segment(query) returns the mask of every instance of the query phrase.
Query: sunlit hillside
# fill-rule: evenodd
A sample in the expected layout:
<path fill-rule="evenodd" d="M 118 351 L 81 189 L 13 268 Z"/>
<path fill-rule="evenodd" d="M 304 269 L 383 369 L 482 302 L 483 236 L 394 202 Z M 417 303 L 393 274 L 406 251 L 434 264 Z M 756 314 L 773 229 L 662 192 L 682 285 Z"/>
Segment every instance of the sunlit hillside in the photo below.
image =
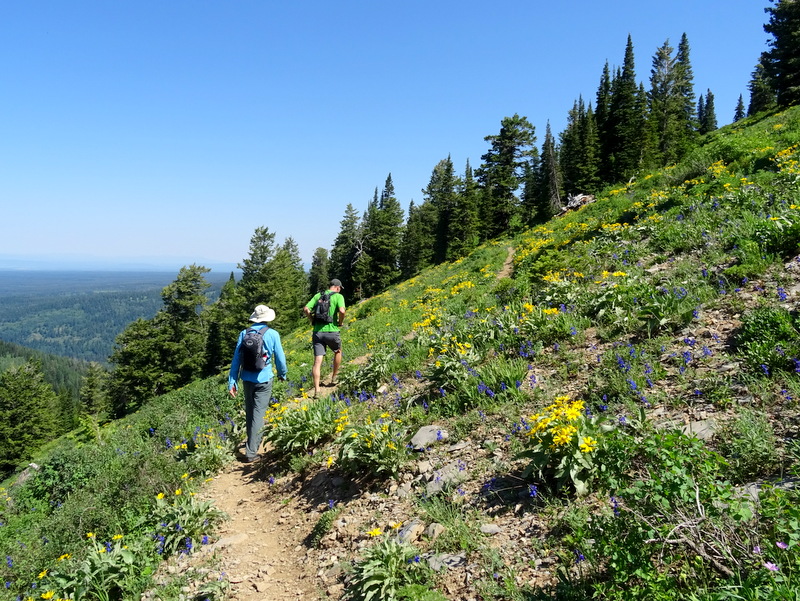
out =
<path fill-rule="evenodd" d="M 463 260 L 440 265 L 348 309 L 343 335 L 345 363 L 338 385 L 316 400 L 309 397 L 310 328 L 282 333 L 289 366 L 289 382 L 277 384 L 266 431 L 268 451 L 254 473 L 272 483 L 275 497 L 299 499 L 316 524 L 308 533 L 308 557 L 320 565 L 334 555 L 341 566 L 334 579 L 347 599 L 794 599 L 800 589 L 800 500 L 793 484 L 799 470 L 800 387 L 800 108 L 745 120 L 712 133 L 683 162 L 605 190 L 594 199 L 534 229 L 483 246 Z M 135 414 L 101 428 L 92 423 L 53 446 L 21 484 L 7 484 L 0 507 L 0 553 L 5 584 L 0 599 L 129 599 L 154 588 L 151 577 L 165 558 L 187 556 L 211 541 L 223 516 L 191 495 L 213 474 L 231 464 L 241 437 L 242 412 L 219 377 L 195 383 L 150 403 Z M 160 599 L 226 598 L 225 569 L 203 555 L 205 571 L 175 573 L 158 594 Z M 373 494 L 381 497 L 380 512 L 363 499 Z M 429 439 L 415 437 L 427 426 Z"/>

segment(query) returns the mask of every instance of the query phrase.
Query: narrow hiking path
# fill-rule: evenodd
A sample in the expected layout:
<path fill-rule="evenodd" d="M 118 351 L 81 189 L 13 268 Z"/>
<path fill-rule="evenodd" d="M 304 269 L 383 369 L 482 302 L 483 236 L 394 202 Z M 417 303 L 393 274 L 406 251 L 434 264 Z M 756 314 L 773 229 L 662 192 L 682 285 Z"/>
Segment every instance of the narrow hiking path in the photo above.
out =
<path fill-rule="evenodd" d="M 210 501 L 229 516 L 218 531 L 218 541 L 206 548 L 205 553 L 213 553 L 217 560 L 219 570 L 232 586 L 227 598 L 239 601 L 268 601 L 311 600 L 320 598 L 312 565 L 306 562 L 306 547 L 303 542 L 314 525 L 306 508 L 299 506 L 303 502 L 290 494 L 283 496 L 270 494 L 270 480 L 259 471 L 259 464 L 246 464 L 238 462 L 232 463 L 205 485 L 199 496 Z"/>
<path fill-rule="evenodd" d="M 509 245 L 508 249 L 508 254 L 500 271 L 498 272 L 497 279 L 502 279 L 506 278 L 511 277 L 513 269 L 513 260 L 515 251 L 514 247 L 510 246 Z"/>
<path fill-rule="evenodd" d="M 311 498 L 298 493 L 296 486 L 282 478 L 277 482 L 270 478 L 270 458 L 251 464 L 234 461 L 207 482 L 197 496 L 211 502 L 228 516 L 216 532 L 218 541 L 202 549 L 202 553 L 184 560 L 196 566 L 213 557 L 213 575 L 231 584 L 226 598 L 236 601 L 283 601 L 331 599 L 340 598 L 344 588 L 338 580 L 337 554 L 323 553 L 328 561 L 320 564 L 319 552 L 309 551 L 308 540 L 324 508 L 317 507 Z M 501 279 L 510 277 L 513 269 L 514 248 L 509 245 L 507 257 L 496 278 Z M 352 359 L 351 363 L 362 363 L 370 356 L 366 355 Z M 185 571 L 189 566 L 180 564 L 172 570 L 179 572 Z M 322 567 L 324 574 L 317 573 Z"/>

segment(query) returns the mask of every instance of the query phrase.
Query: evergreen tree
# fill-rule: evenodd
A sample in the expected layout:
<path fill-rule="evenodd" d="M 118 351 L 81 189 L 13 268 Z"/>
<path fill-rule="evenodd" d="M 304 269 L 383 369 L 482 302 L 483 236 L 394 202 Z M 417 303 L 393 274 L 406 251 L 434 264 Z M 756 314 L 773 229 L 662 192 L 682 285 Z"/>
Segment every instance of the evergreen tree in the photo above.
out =
<path fill-rule="evenodd" d="M 400 245 L 402 237 L 404 221 L 403 210 L 395 196 L 393 182 L 389 173 L 378 202 L 372 201 L 365 218 L 364 253 L 368 259 L 363 262 L 360 277 L 364 296 L 371 296 L 384 290 L 397 281 L 400 274 L 399 265 Z"/>
<path fill-rule="evenodd" d="M 785 107 L 800 103 L 800 3 L 796 0 L 771 0 L 772 6 L 765 8 L 765 12 L 769 13 L 769 20 L 764 26 L 764 30 L 773 37 L 767 42 L 770 49 L 762 54 L 762 62 L 765 72 L 776 94 L 778 106 Z"/>
<path fill-rule="evenodd" d="M 673 57 L 673 49 L 666 40 L 653 57 L 650 81 L 649 104 L 649 131 L 652 132 L 654 148 L 653 157 L 656 165 L 661 166 L 674 163 L 681 158 L 688 148 L 687 133 L 689 129 L 687 125 L 686 95 L 687 84 L 684 80 L 685 75 L 690 69 L 683 68 L 679 65 L 677 57 Z"/>
<path fill-rule="evenodd" d="M 600 170 L 601 168 L 601 151 L 597 123 L 591 104 L 590 104 L 586 112 L 581 129 L 581 144 L 582 154 L 580 183 L 582 191 L 589 194 L 595 194 L 600 190 L 601 184 Z"/>
<path fill-rule="evenodd" d="M 610 124 L 610 113 L 612 82 L 608 62 L 606 61 L 596 95 L 596 105 L 595 116 L 599 150 L 599 168 L 601 180 L 605 182 L 611 182 L 610 178 L 611 162 L 610 163 L 611 151 L 610 145 L 611 135 L 609 130 Z"/>
<path fill-rule="evenodd" d="M 250 241 L 248 257 L 243 260 L 238 266 L 242 273 L 239 284 L 240 292 L 240 300 L 242 304 L 239 308 L 240 313 L 251 311 L 257 304 L 268 304 L 269 291 L 271 283 L 270 279 L 269 266 L 276 253 L 275 236 L 267 227 L 261 226 L 255 229 Z"/>
<path fill-rule="evenodd" d="M 527 118 L 516 115 L 502 119 L 499 134 L 485 137 L 491 146 L 490 150 L 482 156 L 482 162 L 478 177 L 484 189 L 484 201 L 488 210 L 484 224 L 487 236 L 491 238 L 504 233 L 509 229 L 519 210 L 519 200 L 516 193 L 521 185 L 526 163 L 532 160 L 536 153 L 535 143 L 536 139 L 534 127 Z"/>
<path fill-rule="evenodd" d="M 109 393 L 112 416 L 118 418 L 132 412 L 154 396 L 167 392 L 161 382 L 162 371 L 160 363 L 162 355 L 162 349 L 152 320 L 138 319 L 130 324 L 116 338 L 113 352 L 109 359 L 114 366 L 109 382 Z"/>
<path fill-rule="evenodd" d="M 355 292 L 354 270 L 356 262 L 363 250 L 363 235 L 359 216 L 352 204 L 348 203 L 346 207 L 344 216 L 340 222 L 340 230 L 335 240 L 330 254 L 329 275 L 339 279 L 343 284 L 343 294 L 348 302 L 353 300 Z"/>
<path fill-rule="evenodd" d="M 409 205 L 408 216 L 401 243 L 400 256 L 400 264 L 401 278 L 406 279 L 412 277 L 424 269 L 434 264 L 434 259 L 436 216 L 435 207 L 429 202 L 425 202 L 417 207 L 412 200 Z"/>
<path fill-rule="evenodd" d="M 360 247 L 354 260 L 352 271 L 354 283 L 354 297 L 360 300 L 370 296 L 376 289 L 370 280 L 373 267 L 373 260 L 371 255 L 374 238 L 379 227 L 379 197 L 377 186 L 374 191 L 374 195 L 362 217 L 358 238 Z"/>
<path fill-rule="evenodd" d="M 683 33 L 677 50 L 676 61 L 679 72 L 678 86 L 683 103 L 683 148 L 682 157 L 696 143 L 697 131 L 697 116 L 695 112 L 695 97 L 693 78 L 693 71 L 690 59 L 690 49 L 687 34 Z"/>
<path fill-rule="evenodd" d="M 309 296 L 308 283 L 308 278 L 303 267 L 297 244 L 292 237 L 288 237 L 277 251 L 269 265 L 270 285 L 270 293 L 266 300 L 267 304 L 276 311 L 276 319 L 269 325 L 280 332 L 289 332 L 299 325 L 303 319 L 302 308 L 307 301 Z"/>
<path fill-rule="evenodd" d="M 582 179 L 582 129 L 585 116 L 585 107 L 582 98 L 579 98 L 568 113 L 566 129 L 560 134 L 559 161 L 560 170 L 563 180 L 563 186 L 566 194 L 573 194 L 582 190 Z M 545 154 L 548 148 L 547 135 L 542 150 L 543 161 L 546 161 Z"/>
<path fill-rule="evenodd" d="M 451 227 L 456 216 L 454 212 L 456 203 L 456 178 L 453 164 L 449 156 L 434 167 L 427 187 L 422 190 L 424 200 L 422 204 L 429 203 L 433 210 L 433 263 L 437 264 L 445 261 L 448 256 L 448 247 L 452 236 Z"/>
<path fill-rule="evenodd" d="M 317 248 L 314 253 L 309 273 L 309 290 L 312 295 L 328 288 L 331 277 L 329 275 L 329 260 L 328 251 L 323 248 Z"/>
<path fill-rule="evenodd" d="M 54 419 L 58 408 L 58 397 L 51 387 L 44 379 L 39 366 L 36 362 L 30 361 L 23 365 L 11 368 L 0 374 L 0 474 L 7 475 L 22 462 L 31 459 L 38 450 L 55 436 L 57 429 Z"/>
<path fill-rule="evenodd" d="M 85 375 L 83 384 L 80 390 L 80 397 L 81 409 L 84 414 L 93 415 L 107 412 L 109 408 L 106 387 L 107 383 L 108 373 L 98 362 L 91 362 Z"/>
<path fill-rule="evenodd" d="M 776 96 L 769 79 L 765 71 L 763 64 L 758 63 L 751 75 L 751 79 L 748 85 L 750 96 L 750 101 L 748 106 L 747 115 L 751 116 L 762 111 L 771 110 L 777 106 Z"/>
<path fill-rule="evenodd" d="M 745 118 L 745 109 L 743 99 L 743 97 L 740 93 L 738 100 L 735 110 L 734 116 L 733 118 L 733 122 L 737 122 Z"/>
<path fill-rule="evenodd" d="M 557 153 L 553 136 L 548 122 L 544 141 L 542 146 L 541 159 L 539 166 L 538 186 L 539 193 L 537 198 L 536 209 L 532 216 L 533 223 L 543 223 L 559 212 L 563 206 L 561 200 L 561 175 L 559 169 Z"/>
<path fill-rule="evenodd" d="M 152 320 L 138 320 L 129 325 L 117 338 L 110 360 L 115 366 L 111 376 L 110 387 L 113 412 L 117 418 L 146 403 L 151 397 L 163 394 L 187 384 L 202 373 L 206 348 L 206 331 L 203 310 L 207 301 L 205 291 L 209 285 L 203 276 L 209 270 L 203 266 L 192 265 L 181 269 L 176 280 L 162 290 L 163 307 Z"/>
<path fill-rule="evenodd" d="M 705 120 L 705 98 L 702 94 L 698 100 L 697 114 L 698 118 L 698 131 L 702 134 L 702 126 Z"/>
<path fill-rule="evenodd" d="M 478 205 L 479 193 L 479 188 L 468 159 L 467 159 L 464 176 L 457 184 L 454 212 L 456 217 L 450 224 L 451 239 L 449 242 L 447 260 L 454 260 L 464 256 L 474 249 L 479 244 L 480 236 L 479 232 L 480 228 Z"/>
<path fill-rule="evenodd" d="M 206 343 L 204 375 L 208 377 L 219 373 L 231 360 L 231 355 L 234 349 L 238 334 L 241 330 L 242 316 L 246 310 L 244 302 L 232 271 L 229 280 L 222 286 L 218 300 L 207 310 L 206 321 L 208 325 L 208 334 Z"/>
<path fill-rule="evenodd" d="M 645 133 L 645 116 L 642 110 L 643 101 L 640 97 L 636 79 L 632 39 L 629 34 L 622 69 L 612 82 L 612 92 L 608 127 L 611 168 L 610 177 L 612 182 L 630 178 L 640 166 Z"/>
<path fill-rule="evenodd" d="M 710 133 L 718 128 L 715 110 L 713 93 L 708 89 L 705 99 L 703 115 L 699 131 L 702 134 Z"/>

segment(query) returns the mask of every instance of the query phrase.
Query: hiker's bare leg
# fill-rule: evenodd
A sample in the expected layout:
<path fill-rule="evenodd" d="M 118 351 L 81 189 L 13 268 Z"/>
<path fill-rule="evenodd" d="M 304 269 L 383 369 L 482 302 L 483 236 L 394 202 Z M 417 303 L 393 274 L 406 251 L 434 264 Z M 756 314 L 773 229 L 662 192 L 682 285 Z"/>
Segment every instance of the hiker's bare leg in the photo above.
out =
<path fill-rule="evenodd" d="M 342 356 L 341 349 L 334 352 L 332 373 L 331 376 L 331 383 L 336 382 L 338 373 L 342 360 Z"/>
<path fill-rule="evenodd" d="M 314 358 L 314 363 L 312 367 L 312 377 L 314 388 L 314 395 L 317 396 L 319 392 L 320 384 L 320 380 L 321 366 L 324 359 L 324 355 L 316 355 Z"/>

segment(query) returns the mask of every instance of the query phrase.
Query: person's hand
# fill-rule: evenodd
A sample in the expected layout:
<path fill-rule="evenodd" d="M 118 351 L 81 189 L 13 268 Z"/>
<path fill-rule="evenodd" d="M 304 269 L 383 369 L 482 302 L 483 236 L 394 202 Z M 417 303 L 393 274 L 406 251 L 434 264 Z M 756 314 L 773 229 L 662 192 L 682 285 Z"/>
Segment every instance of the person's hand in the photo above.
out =
<path fill-rule="evenodd" d="M 231 397 L 235 398 L 237 394 L 237 389 L 236 385 L 234 385 L 228 391 Z"/>

